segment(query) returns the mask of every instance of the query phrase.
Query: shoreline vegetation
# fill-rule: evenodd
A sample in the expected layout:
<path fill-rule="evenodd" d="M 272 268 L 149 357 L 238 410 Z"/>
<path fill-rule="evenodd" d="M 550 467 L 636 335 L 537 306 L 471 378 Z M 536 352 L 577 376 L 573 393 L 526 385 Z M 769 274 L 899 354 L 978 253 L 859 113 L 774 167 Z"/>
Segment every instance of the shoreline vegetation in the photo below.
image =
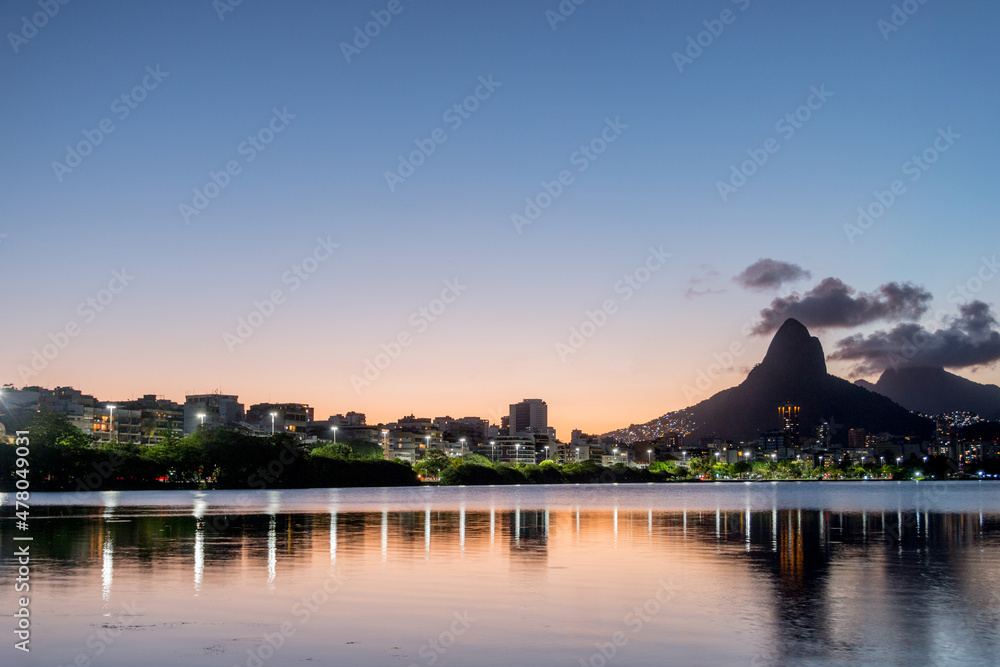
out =
<path fill-rule="evenodd" d="M 899 465 L 860 464 L 846 461 L 818 467 L 808 460 L 719 463 L 700 457 L 686 462 L 666 461 L 639 468 L 621 464 L 605 467 L 592 460 L 561 464 L 551 460 L 531 465 L 498 463 L 476 453 L 454 458 L 434 449 L 412 466 L 409 462 L 384 459 L 380 447 L 366 443 L 322 443 L 305 447 L 293 436 L 284 433 L 262 438 L 223 428 L 199 431 L 183 438 L 169 437 L 156 446 L 141 446 L 118 443 L 96 443 L 59 413 L 37 414 L 29 428 L 31 485 L 33 491 L 66 491 L 204 489 L 257 489 L 415 486 L 434 482 L 444 486 L 473 485 L 645 483 L 683 481 L 907 480 L 969 478 L 947 457 L 913 458 Z M 4 443 L 0 450 L 0 491 L 15 491 L 16 447 Z M 998 461 L 986 461 L 984 472 L 991 478 L 1000 472 Z"/>

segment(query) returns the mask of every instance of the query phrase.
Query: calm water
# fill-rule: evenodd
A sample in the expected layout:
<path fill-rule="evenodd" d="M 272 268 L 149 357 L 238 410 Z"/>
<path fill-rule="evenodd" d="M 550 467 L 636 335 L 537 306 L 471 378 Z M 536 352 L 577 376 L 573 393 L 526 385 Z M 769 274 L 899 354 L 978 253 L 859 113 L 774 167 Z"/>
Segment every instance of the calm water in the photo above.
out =
<path fill-rule="evenodd" d="M 31 654 L 13 650 L 14 578 L 12 496 L 2 494 L 0 591 L 1 665 L 70 665 L 81 656 L 95 665 L 522 665 L 973 665 L 1000 664 L 1000 482 L 920 483 L 791 483 L 193 492 L 125 492 L 32 495 Z"/>

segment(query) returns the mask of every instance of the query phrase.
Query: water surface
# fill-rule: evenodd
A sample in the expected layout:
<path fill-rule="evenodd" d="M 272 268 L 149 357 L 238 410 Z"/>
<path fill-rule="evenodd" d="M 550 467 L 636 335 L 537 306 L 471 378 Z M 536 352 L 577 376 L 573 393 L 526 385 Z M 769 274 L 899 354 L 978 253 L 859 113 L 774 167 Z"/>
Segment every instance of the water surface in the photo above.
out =
<path fill-rule="evenodd" d="M 10 619 L 0 655 L 2 665 L 70 665 L 80 656 L 96 665 L 581 665 L 850 665 L 997 664 L 1000 653 L 1000 482 L 816 483 L 769 483 L 183 492 L 132 492 L 32 494 L 32 653 L 14 651 Z M 5 516 L 0 523 L 0 610 L 6 616 L 15 609 L 12 496 L 0 494 Z"/>

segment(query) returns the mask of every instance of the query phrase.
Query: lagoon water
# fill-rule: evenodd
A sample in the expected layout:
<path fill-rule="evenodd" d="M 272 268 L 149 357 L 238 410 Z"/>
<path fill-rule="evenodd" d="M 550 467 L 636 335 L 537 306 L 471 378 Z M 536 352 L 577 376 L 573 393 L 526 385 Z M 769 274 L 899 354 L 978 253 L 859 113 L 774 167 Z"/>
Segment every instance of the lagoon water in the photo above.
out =
<path fill-rule="evenodd" d="M 385 489 L 32 494 L 30 531 L 15 531 L 12 494 L 0 494 L 0 561 L 1 665 L 12 665 L 322 665 L 685 665 L 1000 665 L 1000 482 L 752 483 Z M 13 650 L 16 564 L 13 535 L 31 535 L 31 653 Z"/>

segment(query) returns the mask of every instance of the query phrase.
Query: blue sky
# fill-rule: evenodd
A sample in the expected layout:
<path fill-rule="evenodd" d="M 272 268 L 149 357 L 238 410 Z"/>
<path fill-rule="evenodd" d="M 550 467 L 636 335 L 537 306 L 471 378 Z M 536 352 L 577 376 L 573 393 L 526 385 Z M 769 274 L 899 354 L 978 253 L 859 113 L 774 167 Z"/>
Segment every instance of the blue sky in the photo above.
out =
<path fill-rule="evenodd" d="M 684 406 L 683 386 L 735 340 L 749 346 L 740 366 L 755 364 L 768 342 L 739 332 L 775 294 L 741 291 L 729 279 L 763 256 L 802 265 L 814 278 L 781 288 L 803 291 L 828 275 L 868 292 L 889 281 L 914 281 L 931 291 L 942 308 L 953 285 L 968 280 L 995 247 L 999 7 L 991 2 L 926 2 L 886 39 L 878 24 L 893 14 L 891 2 L 585 2 L 553 30 L 545 11 L 558 11 L 559 2 L 462 3 L 409 1 L 348 64 L 340 46 L 389 2 L 275 3 L 246 0 L 221 17 L 212 3 L 69 2 L 15 52 L 9 35 L 40 9 L 38 3 L 15 0 L 0 7 L 0 89 L 5 90 L 0 138 L 0 267 L 5 283 L 4 381 L 23 384 L 19 368 L 124 266 L 137 278 L 30 382 L 73 385 L 109 398 L 154 392 L 174 397 L 221 387 L 249 400 L 309 401 L 322 414 L 357 409 L 384 421 L 404 414 L 487 414 L 528 395 L 545 397 L 562 436 L 571 428 L 604 431 Z M 614 292 L 615 283 L 645 261 L 650 246 L 663 247 L 673 258 L 576 353 L 563 362 L 554 347 Z M 223 339 L 265 294 L 284 287 L 284 272 L 313 252 L 319 236 L 341 246 L 251 337 L 231 351 Z M 901 175 L 902 165 L 949 127 L 961 137 L 862 235 L 850 243 L 842 227 Z M 510 218 L 571 164 L 573 152 L 599 135 L 608 118 L 628 126 L 531 225 L 516 233 Z M 424 331 L 413 332 L 409 316 L 457 276 L 469 288 Z M 391 192 L 383 175 L 440 127 L 448 136 L 413 174 Z M 773 136 L 781 147 L 725 202 L 717 183 Z M 386 342 L 409 330 L 415 342 L 359 392 L 351 383 Z M 233 159 L 241 172 L 188 224 L 178 209 Z M 115 129 L 60 181 L 52 165 L 107 117 Z M 823 86 L 833 95 L 789 138 L 777 132 L 774 124 Z M 250 163 L 239 151 L 240 143 L 267 126 L 276 108 L 295 116 Z M 456 130 L 444 121 L 443 112 L 474 93 L 482 76 L 500 84 Z M 679 73 L 673 56 L 726 11 L 731 22 Z M 121 119 L 111 104 L 143 81 L 149 67 L 169 74 Z M 691 279 L 714 269 L 716 295 L 685 297 Z M 977 297 L 995 304 L 998 282 L 987 282 Z M 819 332 L 827 347 L 854 330 Z M 996 383 L 995 369 L 963 375 Z M 716 388 L 733 385 L 743 377 L 737 367 Z"/>

